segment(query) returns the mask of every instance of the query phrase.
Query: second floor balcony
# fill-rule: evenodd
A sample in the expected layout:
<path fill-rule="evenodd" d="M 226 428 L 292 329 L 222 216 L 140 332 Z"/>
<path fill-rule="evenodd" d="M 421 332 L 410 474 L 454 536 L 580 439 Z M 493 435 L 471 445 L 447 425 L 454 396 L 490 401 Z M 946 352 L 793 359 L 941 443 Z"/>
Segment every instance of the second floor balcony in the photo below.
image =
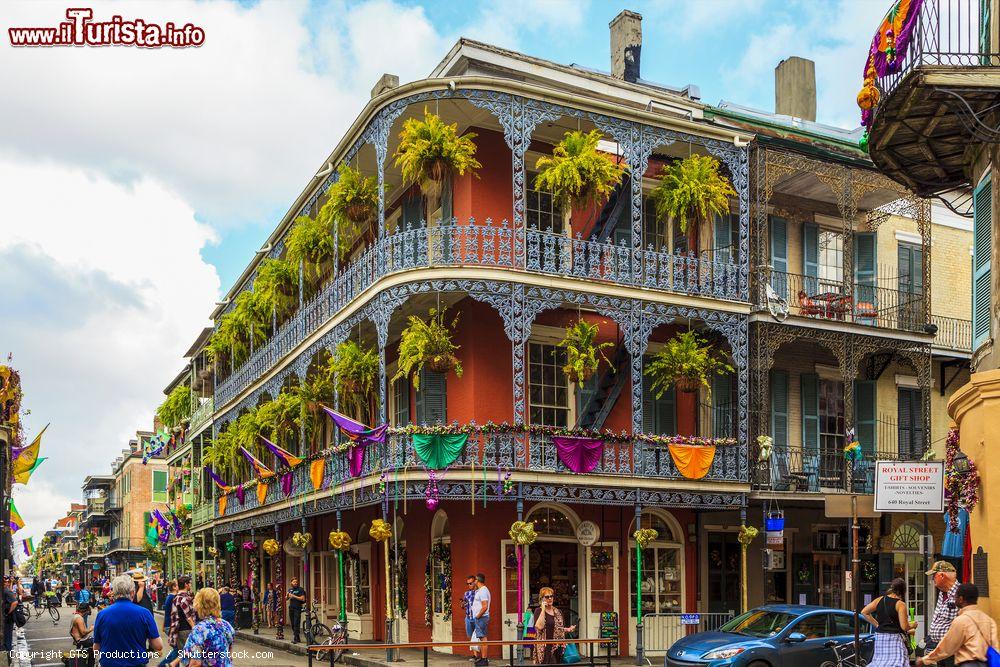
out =
<path fill-rule="evenodd" d="M 467 442 L 444 472 L 435 473 L 438 483 L 454 480 L 469 482 L 472 475 L 478 494 L 486 493 L 490 498 L 502 498 L 511 493 L 511 487 L 505 490 L 505 477 L 515 484 L 523 473 L 535 479 L 557 474 L 568 483 L 571 475 L 575 486 L 598 485 L 611 479 L 642 479 L 644 485 L 675 481 L 674 490 L 697 489 L 703 484 L 719 490 L 718 483 L 745 484 L 748 478 L 745 449 L 732 439 L 691 439 L 702 445 L 711 445 L 715 452 L 706 474 L 700 480 L 689 479 L 679 469 L 670 451 L 671 439 L 680 444 L 691 441 L 680 436 L 669 438 L 660 436 L 614 437 L 608 435 L 601 446 L 601 456 L 589 471 L 575 470 L 564 461 L 551 434 L 516 429 L 469 425 Z M 390 434 L 384 443 L 369 445 L 355 476 L 348 473 L 348 453 L 334 449 L 316 455 L 327 459 L 321 489 L 344 489 L 342 485 L 357 483 L 360 487 L 359 494 L 385 475 L 401 480 L 395 487 L 404 488 L 407 479 L 423 489 L 429 478 L 414 445 L 412 436 L 401 430 Z M 228 494 L 223 517 L 230 517 L 249 511 L 316 494 L 310 475 L 310 467 L 307 462 L 290 471 L 290 491 L 286 494 L 277 480 L 269 483 L 264 502 L 260 502 L 252 484 L 245 489 L 243 503 L 239 502 L 235 493 Z M 409 501 L 422 500 L 422 494 L 409 492 Z M 218 504 L 207 505 L 220 519 Z"/>
<path fill-rule="evenodd" d="M 997 143 L 1000 139 L 993 116 L 1000 93 L 1000 31 L 998 27 L 1000 5 L 994 0 L 925 0 L 921 3 L 910 2 L 908 11 L 894 11 L 878 27 L 865 69 L 878 96 L 873 108 L 861 112 L 861 122 L 867 126 L 869 153 L 880 170 L 892 179 L 923 196 L 952 192 L 968 183 L 968 145 L 978 143 Z M 960 198 L 959 207 L 968 208 L 968 198 Z"/>

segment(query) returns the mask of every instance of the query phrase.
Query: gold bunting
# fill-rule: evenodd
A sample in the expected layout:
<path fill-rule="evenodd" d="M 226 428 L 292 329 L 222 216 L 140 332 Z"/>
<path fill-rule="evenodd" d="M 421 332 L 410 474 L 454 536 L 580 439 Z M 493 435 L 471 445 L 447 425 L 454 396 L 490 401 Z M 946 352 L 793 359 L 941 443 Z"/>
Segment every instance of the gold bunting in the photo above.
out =
<path fill-rule="evenodd" d="M 314 490 L 319 490 L 322 485 L 325 469 L 325 458 L 320 458 L 313 460 L 310 464 L 310 477 Z"/>
<path fill-rule="evenodd" d="M 264 505 L 266 500 L 267 492 L 267 485 L 260 479 L 257 484 L 257 497 L 260 505 Z"/>

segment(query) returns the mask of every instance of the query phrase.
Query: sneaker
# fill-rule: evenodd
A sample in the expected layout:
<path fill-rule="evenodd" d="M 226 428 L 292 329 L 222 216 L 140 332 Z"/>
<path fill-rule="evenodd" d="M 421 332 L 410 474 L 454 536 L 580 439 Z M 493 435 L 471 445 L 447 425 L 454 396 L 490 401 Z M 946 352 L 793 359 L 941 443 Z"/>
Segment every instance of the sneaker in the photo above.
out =
<path fill-rule="evenodd" d="M 488 667 L 489 663 L 489 660 L 485 658 L 480 658 L 475 661 L 475 667 Z"/>

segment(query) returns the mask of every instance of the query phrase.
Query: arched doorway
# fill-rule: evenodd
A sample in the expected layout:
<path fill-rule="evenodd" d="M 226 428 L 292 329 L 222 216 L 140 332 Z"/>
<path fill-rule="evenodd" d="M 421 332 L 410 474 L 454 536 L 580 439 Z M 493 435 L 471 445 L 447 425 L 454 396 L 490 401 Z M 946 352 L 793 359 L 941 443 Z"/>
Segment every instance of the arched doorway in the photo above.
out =
<path fill-rule="evenodd" d="M 638 607 L 642 608 L 646 651 L 656 653 L 665 651 L 674 642 L 684 636 L 686 630 L 681 623 L 680 615 L 685 612 L 685 596 L 686 588 L 683 532 L 678 522 L 670 513 L 660 510 L 646 510 L 640 516 L 641 528 L 653 528 L 658 534 L 657 539 L 649 543 L 643 551 L 640 590 L 636 592 L 636 544 L 632 536 L 639 527 L 634 519 L 628 531 L 629 563 L 629 620 L 628 627 L 630 646 L 635 647 Z"/>
<path fill-rule="evenodd" d="M 892 554 L 882 554 L 881 558 L 892 559 L 892 578 L 903 578 L 907 586 L 906 601 L 908 608 L 915 610 L 918 626 L 916 636 L 923 637 L 927 584 L 925 571 L 924 556 L 920 551 L 920 546 L 923 529 L 918 522 L 908 521 L 898 527 L 892 535 Z M 889 581 L 880 581 L 880 587 L 884 589 Z M 885 590 L 878 590 L 878 594 L 882 594 Z M 885 567 L 880 564 L 880 570 Z M 880 574 L 880 580 L 885 576 Z"/>
<path fill-rule="evenodd" d="M 452 597 L 452 588 L 453 582 L 450 532 L 447 514 L 444 510 L 438 510 L 432 521 L 431 530 L 431 547 L 427 566 L 429 570 L 431 606 L 430 611 L 432 630 L 432 642 L 452 642 L 452 616 L 453 612 Z M 451 654 L 452 648 L 441 649 Z"/>
<path fill-rule="evenodd" d="M 371 584 L 371 547 L 368 523 L 363 523 L 357 533 L 356 540 L 347 553 L 348 557 L 345 561 L 345 597 L 349 635 L 351 639 L 370 640 L 374 638 L 374 625 L 372 615 Z"/>

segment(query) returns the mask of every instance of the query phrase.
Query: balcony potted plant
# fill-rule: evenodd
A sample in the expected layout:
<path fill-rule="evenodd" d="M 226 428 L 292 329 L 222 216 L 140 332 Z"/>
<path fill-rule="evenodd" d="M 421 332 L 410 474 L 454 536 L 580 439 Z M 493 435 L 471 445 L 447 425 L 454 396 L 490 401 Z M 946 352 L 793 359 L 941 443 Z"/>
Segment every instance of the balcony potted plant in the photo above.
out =
<path fill-rule="evenodd" d="M 340 401 L 340 405 L 348 410 L 348 414 L 363 419 L 370 419 L 375 416 L 375 406 L 378 395 L 379 358 L 374 348 L 362 348 L 356 341 L 349 340 L 337 346 L 335 355 L 330 361 Z"/>
<path fill-rule="evenodd" d="M 294 311 L 298 304 L 298 292 L 299 274 L 297 265 L 287 260 L 275 258 L 270 258 L 262 261 L 253 284 L 253 291 L 257 305 L 263 313 L 270 313 L 279 324 L 285 320 Z"/>
<path fill-rule="evenodd" d="M 444 321 L 445 309 L 440 310 L 431 308 L 427 320 L 411 315 L 408 319 L 408 325 L 402 333 L 399 345 L 398 370 L 393 380 L 404 377 L 412 377 L 414 389 L 419 389 L 419 380 L 420 372 L 425 365 L 434 372 L 443 373 L 453 370 L 458 377 L 462 376 L 462 366 L 454 352 L 460 348 L 451 341 L 452 332 L 458 321 L 457 315 L 449 325 Z"/>
<path fill-rule="evenodd" d="M 374 176 L 365 177 L 356 169 L 343 163 L 338 170 L 338 180 L 330 187 L 328 199 L 321 209 L 318 217 L 326 226 L 335 225 L 338 232 L 339 255 L 342 259 L 353 247 L 355 242 L 370 226 L 377 213 L 379 200 L 378 181 Z"/>
<path fill-rule="evenodd" d="M 302 262 L 305 275 L 314 281 L 318 281 L 332 264 L 337 252 L 334 242 L 329 221 L 315 219 L 305 215 L 300 215 L 295 220 L 286 240 L 285 245 L 288 259 L 296 265 Z"/>
<path fill-rule="evenodd" d="M 599 333 L 599 326 L 580 319 L 575 323 L 567 328 L 564 338 L 558 345 L 567 350 L 567 361 L 563 368 L 563 372 L 570 381 L 578 385 L 582 385 L 590 379 L 596 372 L 602 359 L 611 365 L 603 350 L 614 346 L 612 342 L 595 343 L 596 339 Z"/>
<path fill-rule="evenodd" d="M 651 390 L 658 399 L 672 386 L 683 392 L 696 392 L 701 385 L 710 390 L 710 381 L 713 376 L 732 373 L 734 369 L 725 359 L 724 354 L 702 339 L 694 331 L 680 332 L 654 355 L 645 372 L 651 381 Z"/>
<path fill-rule="evenodd" d="M 729 210 L 729 198 L 737 195 L 728 178 L 720 172 L 720 163 L 713 157 L 694 154 L 663 168 L 659 183 L 650 194 L 655 203 L 657 217 L 666 220 L 672 219 L 677 220 L 681 232 L 688 234 L 688 246 L 690 251 L 697 253 L 699 242 L 699 225 L 708 221 L 717 215 L 727 214 Z"/>
<path fill-rule="evenodd" d="M 623 176 L 624 167 L 596 148 L 602 135 L 598 129 L 587 133 L 576 131 L 567 132 L 562 140 L 554 147 L 552 155 L 540 157 L 536 163 L 537 175 L 535 179 L 535 189 L 551 193 L 562 209 L 564 227 L 569 233 L 572 210 L 586 205 L 599 203 L 610 195 Z"/>
<path fill-rule="evenodd" d="M 475 133 L 458 136 L 457 124 L 447 125 L 436 115 L 425 110 L 423 121 L 416 118 L 407 119 L 399 136 L 400 141 L 394 156 L 396 168 L 400 168 L 404 184 L 418 184 L 426 194 L 438 192 L 443 182 L 454 175 L 463 175 L 468 171 L 473 173 L 483 165 L 474 157 L 476 152 Z"/>

